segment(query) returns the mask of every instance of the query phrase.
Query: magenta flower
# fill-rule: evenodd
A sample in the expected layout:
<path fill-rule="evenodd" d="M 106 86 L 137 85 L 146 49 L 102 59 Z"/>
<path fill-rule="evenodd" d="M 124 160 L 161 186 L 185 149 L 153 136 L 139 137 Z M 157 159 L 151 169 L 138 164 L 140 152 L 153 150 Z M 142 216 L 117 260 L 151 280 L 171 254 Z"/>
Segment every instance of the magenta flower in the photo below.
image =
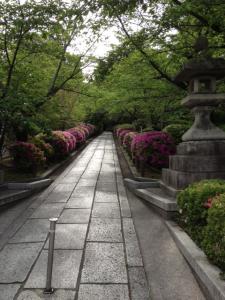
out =
<path fill-rule="evenodd" d="M 169 155 L 175 154 L 175 144 L 171 137 L 167 133 L 163 132 L 155 131 L 151 131 L 153 132 L 148 132 L 140 134 L 135 135 L 132 141 L 131 146 L 131 150 L 133 155 L 137 160 L 144 161 L 153 167 L 160 168 L 167 167 L 169 160 Z"/>

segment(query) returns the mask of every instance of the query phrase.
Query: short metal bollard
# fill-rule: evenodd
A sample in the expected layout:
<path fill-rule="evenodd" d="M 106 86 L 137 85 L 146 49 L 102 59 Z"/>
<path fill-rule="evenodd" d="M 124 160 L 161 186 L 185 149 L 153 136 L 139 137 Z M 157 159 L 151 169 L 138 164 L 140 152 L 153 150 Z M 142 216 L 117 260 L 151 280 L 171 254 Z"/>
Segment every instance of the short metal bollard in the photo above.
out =
<path fill-rule="evenodd" d="M 52 276 L 53 263 L 54 249 L 55 233 L 56 223 L 58 219 L 59 218 L 50 218 L 49 221 L 50 221 L 49 240 L 48 256 L 47 271 L 46 283 L 46 287 L 44 291 L 44 294 L 51 294 L 55 291 L 54 290 L 51 286 Z"/>

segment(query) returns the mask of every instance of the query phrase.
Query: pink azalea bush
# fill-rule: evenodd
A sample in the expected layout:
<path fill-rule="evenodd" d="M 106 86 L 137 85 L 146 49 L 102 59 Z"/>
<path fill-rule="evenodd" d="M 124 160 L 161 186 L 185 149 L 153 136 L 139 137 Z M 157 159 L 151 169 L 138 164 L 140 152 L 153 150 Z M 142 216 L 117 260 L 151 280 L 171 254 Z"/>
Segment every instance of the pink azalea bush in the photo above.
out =
<path fill-rule="evenodd" d="M 66 138 L 63 133 L 63 131 L 59 131 L 59 130 L 57 131 L 53 131 L 51 136 L 49 142 L 52 146 L 54 148 L 55 154 L 55 159 L 60 159 L 68 155 L 70 151 L 69 150 L 69 144 Z"/>
<path fill-rule="evenodd" d="M 40 133 L 29 139 L 29 142 L 33 144 L 38 147 L 38 148 L 44 152 L 44 156 L 46 157 L 47 162 L 52 160 L 52 159 L 54 156 L 54 151 L 53 147 L 49 143 L 45 141 L 46 135 L 42 133 Z"/>
<path fill-rule="evenodd" d="M 134 129 L 132 128 L 117 128 L 116 131 L 116 135 L 118 139 L 119 139 L 119 138 L 124 131 L 130 132 L 128 131 L 134 131 Z"/>
<path fill-rule="evenodd" d="M 67 130 L 67 132 L 68 132 L 73 135 L 76 139 L 77 144 L 79 145 L 85 142 L 86 139 L 85 134 L 82 129 L 81 130 L 78 126 Z"/>
<path fill-rule="evenodd" d="M 83 129 L 83 131 L 85 134 L 86 140 L 91 134 L 91 128 L 86 124 L 80 124 L 79 127 L 82 131 Z"/>
<path fill-rule="evenodd" d="M 71 152 L 75 150 L 77 146 L 85 142 L 90 136 L 94 134 L 96 127 L 90 124 L 81 124 L 77 126 L 64 131 L 57 130 L 52 132 L 48 134 L 41 133 L 33 137 L 29 137 L 29 143 L 26 143 L 18 141 L 10 147 L 10 151 L 14 161 L 16 167 L 21 170 L 32 171 L 37 169 L 41 166 L 43 166 L 46 161 L 50 162 L 63 159 Z"/>
<path fill-rule="evenodd" d="M 14 164 L 17 169 L 21 169 L 21 170 L 35 173 L 37 170 L 44 166 L 46 159 L 44 155 L 44 152 L 39 149 L 38 147 L 31 143 L 23 142 L 19 142 L 19 141 L 9 147 L 9 150 L 13 158 Z"/>
<path fill-rule="evenodd" d="M 88 127 L 89 132 L 89 136 L 92 136 L 96 130 L 96 127 L 94 125 L 87 123 L 89 124 L 86 124 L 87 129 Z"/>
<path fill-rule="evenodd" d="M 168 166 L 169 159 L 169 155 L 175 154 L 175 144 L 173 140 L 167 133 L 163 132 L 155 131 L 147 132 L 141 134 L 137 134 L 133 139 L 131 145 L 131 150 L 133 155 L 136 159 L 140 161 L 144 161 L 153 167 L 160 168 Z"/>
<path fill-rule="evenodd" d="M 133 140 L 133 139 L 138 133 L 134 131 L 130 131 L 128 132 L 124 135 L 123 142 L 123 146 L 127 151 L 131 153 L 131 144 Z"/>
<path fill-rule="evenodd" d="M 68 145 L 68 149 L 70 153 L 71 152 L 75 149 L 76 145 L 76 139 L 71 133 L 67 131 L 63 131 L 63 133 L 62 131 L 63 135 L 65 138 Z"/>
<path fill-rule="evenodd" d="M 121 129 L 123 130 L 119 130 L 118 135 L 118 139 L 121 145 L 123 145 L 123 141 L 126 134 L 134 130 L 130 129 Z"/>

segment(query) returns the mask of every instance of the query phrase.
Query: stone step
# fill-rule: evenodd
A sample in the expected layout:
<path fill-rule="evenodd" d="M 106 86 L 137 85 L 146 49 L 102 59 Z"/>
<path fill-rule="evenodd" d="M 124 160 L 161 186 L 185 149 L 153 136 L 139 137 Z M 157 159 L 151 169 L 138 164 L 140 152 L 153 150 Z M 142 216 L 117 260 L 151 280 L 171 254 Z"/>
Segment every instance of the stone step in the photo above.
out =
<path fill-rule="evenodd" d="M 0 206 L 2 206 L 18 200 L 28 197 L 30 194 L 31 196 L 31 190 L 10 190 L 6 189 L 2 191 L 1 190 L 0 197 Z"/>
<path fill-rule="evenodd" d="M 158 210 L 159 213 L 166 217 L 171 217 L 178 211 L 178 207 L 176 202 L 176 198 L 172 197 L 167 194 L 160 188 L 148 188 L 146 189 L 137 189 L 134 191 L 136 195 L 143 199 L 147 201 Z"/>

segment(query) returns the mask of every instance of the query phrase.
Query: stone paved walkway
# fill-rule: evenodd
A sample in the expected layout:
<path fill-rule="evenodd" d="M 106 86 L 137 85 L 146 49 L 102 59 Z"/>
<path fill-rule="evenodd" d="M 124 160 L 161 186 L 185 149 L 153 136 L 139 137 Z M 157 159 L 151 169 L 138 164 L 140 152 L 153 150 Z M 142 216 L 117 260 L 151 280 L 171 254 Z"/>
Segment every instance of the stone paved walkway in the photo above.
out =
<path fill-rule="evenodd" d="M 141 255 L 126 194 L 115 148 L 111 133 L 104 133 L 89 144 L 81 154 L 55 181 L 51 186 L 40 195 L 30 209 L 32 213 L 0 252 L 0 300 L 16 299 L 23 300 L 51 299 L 62 300 L 118 300 L 145 300 L 150 299 Z M 53 286 L 56 290 L 52 296 L 43 296 L 43 289 L 45 285 L 48 241 L 47 237 L 50 217 L 59 217 L 56 232 L 55 253 L 53 271 Z"/>

